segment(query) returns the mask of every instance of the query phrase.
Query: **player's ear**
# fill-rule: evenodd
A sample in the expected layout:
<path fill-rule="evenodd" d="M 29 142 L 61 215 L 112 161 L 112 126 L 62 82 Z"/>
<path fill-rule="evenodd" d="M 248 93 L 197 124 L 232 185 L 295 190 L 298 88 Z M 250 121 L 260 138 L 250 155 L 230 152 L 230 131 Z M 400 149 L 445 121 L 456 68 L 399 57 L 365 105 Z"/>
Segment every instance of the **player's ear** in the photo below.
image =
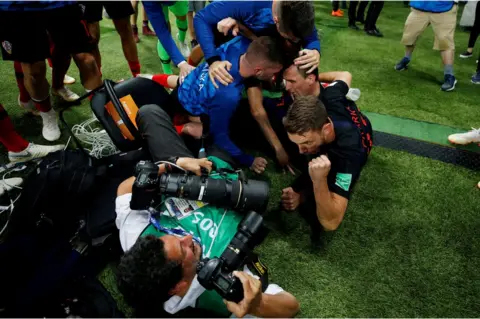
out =
<path fill-rule="evenodd" d="M 308 74 L 307 77 L 308 84 L 312 85 L 313 84 L 316 82 L 316 76 L 313 74 Z"/>
<path fill-rule="evenodd" d="M 331 122 L 332 121 L 328 121 L 327 123 L 323 125 L 322 130 L 322 134 L 326 135 L 330 135 L 331 134 L 333 130 L 333 126 Z"/>

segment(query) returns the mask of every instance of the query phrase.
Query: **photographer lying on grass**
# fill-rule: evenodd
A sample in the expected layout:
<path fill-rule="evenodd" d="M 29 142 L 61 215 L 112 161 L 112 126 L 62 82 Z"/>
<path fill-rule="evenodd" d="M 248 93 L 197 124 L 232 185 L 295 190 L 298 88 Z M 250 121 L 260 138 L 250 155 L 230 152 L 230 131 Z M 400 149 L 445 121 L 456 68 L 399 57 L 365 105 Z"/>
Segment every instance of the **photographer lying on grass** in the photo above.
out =
<path fill-rule="evenodd" d="M 170 230 L 175 229 L 176 235 L 167 234 L 157 226 L 151 223 L 149 210 L 131 210 L 132 187 L 136 178 L 132 177 L 123 182 L 118 189 L 116 204 L 116 224 L 120 231 L 120 241 L 125 254 L 121 259 L 117 276 L 119 288 L 128 303 L 137 311 L 137 315 L 156 317 L 169 313 L 174 314 L 189 307 L 204 309 L 218 314 L 224 317 L 232 313 L 239 318 L 249 314 L 260 317 L 292 317 L 298 312 L 299 306 L 297 299 L 275 284 L 269 284 L 263 294 L 260 281 L 252 276 L 248 268 L 233 273 L 242 283 L 244 291 L 244 299 L 238 303 L 224 302 L 219 294 L 214 290 L 206 291 L 197 280 L 196 267 L 199 260 L 205 257 L 213 258 L 221 255 L 234 236 L 244 215 L 232 210 L 218 208 L 211 204 L 204 206 L 177 219 L 166 212 L 154 217 L 157 223 Z M 224 168 L 233 169 L 228 163 L 228 157 L 220 151 L 212 151 L 208 159 L 195 159 L 174 128 L 171 119 L 163 109 L 156 105 L 146 105 L 141 108 L 137 117 L 137 123 L 145 138 L 154 161 L 165 160 L 173 162 L 184 169 L 199 175 L 202 168 L 211 171 L 213 162 L 217 170 Z M 165 173 L 166 168 L 163 163 L 159 168 L 159 174 Z M 151 126 L 156 126 L 155 130 L 159 135 L 151 134 Z M 165 212 L 165 203 L 157 211 Z M 146 121 L 146 116 L 155 118 Z M 199 240 L 200 246 L 194 238 Z"/>
<path fill-rule="evenodd" d="M 334 72 L 322 73 L 318 76 L 300 71 L 294 64 L 284 72 L 287 91 L 293 95 L 295 99 L 284 120 L 284 126 L 291 141 L 297 144 L 301 154 L 310 154 L 308 168 L 308 172 L 299 177 L 291 187 L 285 188 L 282 192 L 282 204 L 285 209 L 292 210 L 300 208 L 300 212 L 310 225 L 312 233 L 311 238 L 313 243 L 319 244 L 320 234 L 325 230 L 329 231 L 336 230 L 342 221 L 346 210 L 352 189 L 358 179 L 372 147 L 372 128 L 368 118 L 361 113 L 354 102 L 346 98 L 351 82 L 351 74 L 347 72 Z M 325 88 L 321 86 L 320 81 L 332 83 Z"/>

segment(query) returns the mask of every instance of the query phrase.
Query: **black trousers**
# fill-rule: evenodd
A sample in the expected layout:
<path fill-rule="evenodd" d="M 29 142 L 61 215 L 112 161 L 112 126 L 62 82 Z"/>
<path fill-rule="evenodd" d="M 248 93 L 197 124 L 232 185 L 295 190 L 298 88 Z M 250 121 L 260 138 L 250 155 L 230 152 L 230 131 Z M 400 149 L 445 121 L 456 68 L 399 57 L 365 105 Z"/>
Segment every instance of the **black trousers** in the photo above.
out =
<path fill-rule="evenodd" d="M 333 0 L 332 3 L 332 9 L 333 11 L 337 11 L 339 8 L 339 0 Z"/>
<path fill-rule="evenodd" d="M 139 110 L 136 120 L 139 130 L 146 143 L 151 156 L 154 162 L 162 160 L 167 160 L 171 157 L 181 157 L 196 158 L 200 147 L 198 140 L 192 141 L 194 139 L 189 137 L 183 138 L 176 132 L 170 115 L 161 107 L 157 105 L 152 104 L 142 106 Z M 227 162 L 234 168 L 236 164 L 229 154 L 213 145 L 207 145 L 206 150 L 207 156 L 215 156 Z"/>
<path fill-rule="evenodd" d="M 477 3 L 475 14 L 475 18 L 473 27 L 472 28 L 469 39 L 468 46 L 469 48 L 473 48 L 478 37 L 480 33 L 480 3 Z"/>
<path fill-rule="evenodd" d="M 371 1 L 370 4 L 365 22 L 365 30 L 374 30 L 376 27 L 376 23 L 384 5 L 384 1 Z"/>

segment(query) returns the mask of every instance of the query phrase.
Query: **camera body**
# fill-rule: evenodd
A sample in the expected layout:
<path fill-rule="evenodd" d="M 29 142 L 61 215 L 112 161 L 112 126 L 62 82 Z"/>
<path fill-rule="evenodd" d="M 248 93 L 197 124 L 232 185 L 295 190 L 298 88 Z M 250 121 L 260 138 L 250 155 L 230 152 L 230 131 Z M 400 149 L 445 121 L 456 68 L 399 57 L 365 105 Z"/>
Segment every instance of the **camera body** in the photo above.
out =
<path fill-rule="evenodd" d="M 153 200 L 158 194 L 158 182 L 159 184 L 158 166 L 150 161 L 141 161 L 136 164 L 135 169 L 135 176 L 136 178 L 132 190 L 132 196 L 130 204 L 131 209 L 141 210 L 148 209 L 151 205 Z"/>
<path fill-rule="evenodd" d="M 209 290 L 213 289 L 225 299 L 238 303 L 244 298 L 242 282 L 233 275 L 233 271 L 240 269 L 246 262 L 255 247 L 263 241 L 268 233 L 268 231 L 263 222 L 263 216 L 251 210 L 244 218 L 237 228 L 237 232 L 229 244 L 220 257 L 210 259 L 206 258 L 200 261 L 197 266 L 197 279 L 202 286 Z"/>
<path fill-rule="evenodd" d="M 136 179 L 132 191 L 132 199 L 130 205 L 131 209 L 138 210 L 145 210 L 152 206 L 152 202 L 161 194 L 169 196 L 194 200 L 203 201 L 220 207 L 224 207 L 241 211 L 247 211 L 251 210 L 260 211 L 264 211 L 267 207 L 269 196 L 269 186 L 267 182 L 254 180 L 248 180 L 242 179 L 236 180 L 214 179 L 206 175 L 198 176 L 188 173 L 180 174 L 172 173 L 168 173 L 158 176 L 158 167 L 150 161 L 141 161 L 136 165 L 135 172 Z"/>

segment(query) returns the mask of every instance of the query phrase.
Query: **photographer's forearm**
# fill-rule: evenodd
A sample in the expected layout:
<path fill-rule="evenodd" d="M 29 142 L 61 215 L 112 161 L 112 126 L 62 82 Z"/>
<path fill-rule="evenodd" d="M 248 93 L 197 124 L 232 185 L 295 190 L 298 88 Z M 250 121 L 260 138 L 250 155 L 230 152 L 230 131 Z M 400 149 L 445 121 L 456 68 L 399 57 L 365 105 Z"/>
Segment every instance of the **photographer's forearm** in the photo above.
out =
<path fill-rule="evenodd" d="M 346 208 L 348 201 L 347 199 L 329 191 L 327 180 L 315 180 L 317 181 L 312 181 L 316 205 L 316 211 L 317 217 L 320 223 L 326 231 L 332 231 L 337 229 L 343 218 Z"/>
<path fill-rule="evenodd" d="M 264 135 L 269 143 L 275 151 L 283 147 L 278 137 L 273 129 L 271 125 L 267 114 L 263 106 L 263 98 L 261 89 L 258 87 L 252 87 L 247 89 L 247 94 L 250 107 L 251 114 L 255 119 L 260 127 Z"/>
<path fill-rule="evenodd" d="M 260 305 L 253 315 L 261 318 L 265 318 L 294 317 L 298 313 L 299 309 L 299 304 L 295 297 L 289 293 L 284 291 L 277 294 L 273 295 L 262 293 L 262 300 Z"/>

